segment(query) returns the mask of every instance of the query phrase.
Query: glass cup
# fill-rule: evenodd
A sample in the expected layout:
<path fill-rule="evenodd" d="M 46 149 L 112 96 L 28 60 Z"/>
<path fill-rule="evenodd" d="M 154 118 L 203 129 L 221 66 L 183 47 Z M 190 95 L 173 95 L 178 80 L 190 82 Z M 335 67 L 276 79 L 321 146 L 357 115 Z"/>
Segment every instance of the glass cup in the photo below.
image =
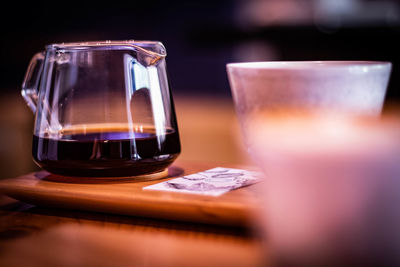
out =
<path fill-rule="evenodd" d="M 276 266 L 397 266 L 400 261 L 400 212 L 396 205 L 400 200 L 398 192 L 400 171 L 398 160 L 400 155 L 399 122 L 383 122 L 379 121 L 391 70 L 391 63 L 366 61 L 313 61 L 309 62 L 260 62 L 227 64 L 227 70 L 237 114 L 243 133 L 243 140 L 252 158 L 265 173 L 265 178 L 260 187 L 260 205 L 255 208 L 255 223 L 262 234 L 269 257 L 267 263 Z"/>
<path fill-rule="evenodd" d="M 167 78 L 165 61 L 166 51 L 159 41 L 108 41 L 53 44 L 46 46 L 46 50 L 35 55 L 29 65 L 22 87 L 22 96 L 35 114 L 35 121 L 33 137 L 33 159 L 39 166 L 52 173 L 75 176 L 135 176 L 160 172 L 166 169 L 176 158 L 180 152 L 180 142 L 172 97 Z"/>

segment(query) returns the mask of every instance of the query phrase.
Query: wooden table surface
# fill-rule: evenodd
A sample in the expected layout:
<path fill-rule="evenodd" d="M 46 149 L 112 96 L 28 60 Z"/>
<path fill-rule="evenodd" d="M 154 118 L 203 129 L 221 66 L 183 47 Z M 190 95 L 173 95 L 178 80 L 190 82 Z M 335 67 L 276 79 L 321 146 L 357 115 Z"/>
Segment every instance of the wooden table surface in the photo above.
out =
<path fill-rule="evenodd" d="M 138 217 L 40 207 L 29 205 L 4 196 L 0 196 L 0 266 L 260 266 L 265 255 L 258 236 L 251 228 L 222 226 L 162 220 Z M 216 164 L 205 164 L 211 168 Z"/>

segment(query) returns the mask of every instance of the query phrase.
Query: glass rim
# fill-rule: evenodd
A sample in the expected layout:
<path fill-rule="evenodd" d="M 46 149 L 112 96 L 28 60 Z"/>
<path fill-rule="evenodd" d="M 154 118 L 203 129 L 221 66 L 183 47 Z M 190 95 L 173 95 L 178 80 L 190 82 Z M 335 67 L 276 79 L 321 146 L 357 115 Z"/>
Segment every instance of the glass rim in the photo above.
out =
<path fill-rule="evenodd" d="M 226 68 L 234 68 L 253 69 L 286 70 L 298 70 L 309 69 L 330 68 L 334 69 L 351 68 L 359 68 L 357 67 L 366 68 L 382 68 L 389 67 L 393 64 L 391 62 L 383 61 L 367 61 L 359 60 L 355 61 L 337 60 L 329 60 L 325 61 L 270 61 L 248 62 L 244 62 L 228 63 Z"/>
<path fill-rule="evenodd" d="M 78 50 L 89 50 L 116 49 L 130 49 L 135 48 L 142 51 L 145 51 L 156 56 L 165 57 L 166 55 L 166 50 L 164 46 L 160 41 L 139 40 L 135 40 L 113 40 L 93 41 L 71 42 L 66 42 L 49 44 L 45 46 L 46 50 L 61 50 L 65 51 Z M 145 48 L 152 46 L 159 47 L 158 52 L 151 50 Z"/>

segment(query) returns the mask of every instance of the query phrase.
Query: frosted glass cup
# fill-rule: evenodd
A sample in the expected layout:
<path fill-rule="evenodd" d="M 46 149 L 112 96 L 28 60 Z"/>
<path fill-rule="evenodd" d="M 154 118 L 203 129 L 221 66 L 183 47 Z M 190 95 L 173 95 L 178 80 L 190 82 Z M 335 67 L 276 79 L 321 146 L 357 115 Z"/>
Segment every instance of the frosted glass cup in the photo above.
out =
<path fill-rule="evenodd" d="M 379 116 L 382 109 L 391 70 L 391 63 L 387 62 L 361 61 L 293 61 L 294 62 L 263 62 L 233 63 L 227 64 L 227 72 L 238 118 L 245 136 L 245 141 L 249 147 L 248 133 L 250 118 L 255 114 L 261 111 L 266 112 L 271 111 L 290 110 L 296 114 L 305 110 L 312 112 L 322 110 L 344 112 L 361 115 Z"/>
<path fill-rule="evenodd" d="M 108 41 L 53 44 L 46 46 L 46 50 L 35 55 L 30 63 L 22 86 L 22 94 L 28 105 L 36 115 L 33 136 L 33 159 L 40 166 L 51 173 L 75 176 L 113 177 L 145 175 L 162 172 L 174 161 L 180 152 L 180 144 L 173 102 L 167 78 L 165 61 L 166 53 L 164 46 L 158 41 Z"/>

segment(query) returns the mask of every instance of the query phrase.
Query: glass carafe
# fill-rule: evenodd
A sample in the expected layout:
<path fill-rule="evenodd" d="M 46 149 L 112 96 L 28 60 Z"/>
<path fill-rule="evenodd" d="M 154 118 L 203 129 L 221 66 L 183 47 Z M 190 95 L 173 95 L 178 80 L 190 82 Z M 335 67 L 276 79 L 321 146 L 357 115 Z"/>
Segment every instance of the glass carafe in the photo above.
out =
<path fill-rule="evenodd" d="M 180 152 L 179 136 L 173 102 L 167 78 L 165 61 L 166 51 L 161 42 L 145 41 L 102 41 L 96 42 L 50 44 L 44 51 L 35 55 L 28 68 L 22 87 L 22 94 L 28 105 L 35 114 L 32 152 L 34 161 L 40 166 L 51 173 L 75 176 L 133 176 L 161 172 L 174 161 Z"/>

